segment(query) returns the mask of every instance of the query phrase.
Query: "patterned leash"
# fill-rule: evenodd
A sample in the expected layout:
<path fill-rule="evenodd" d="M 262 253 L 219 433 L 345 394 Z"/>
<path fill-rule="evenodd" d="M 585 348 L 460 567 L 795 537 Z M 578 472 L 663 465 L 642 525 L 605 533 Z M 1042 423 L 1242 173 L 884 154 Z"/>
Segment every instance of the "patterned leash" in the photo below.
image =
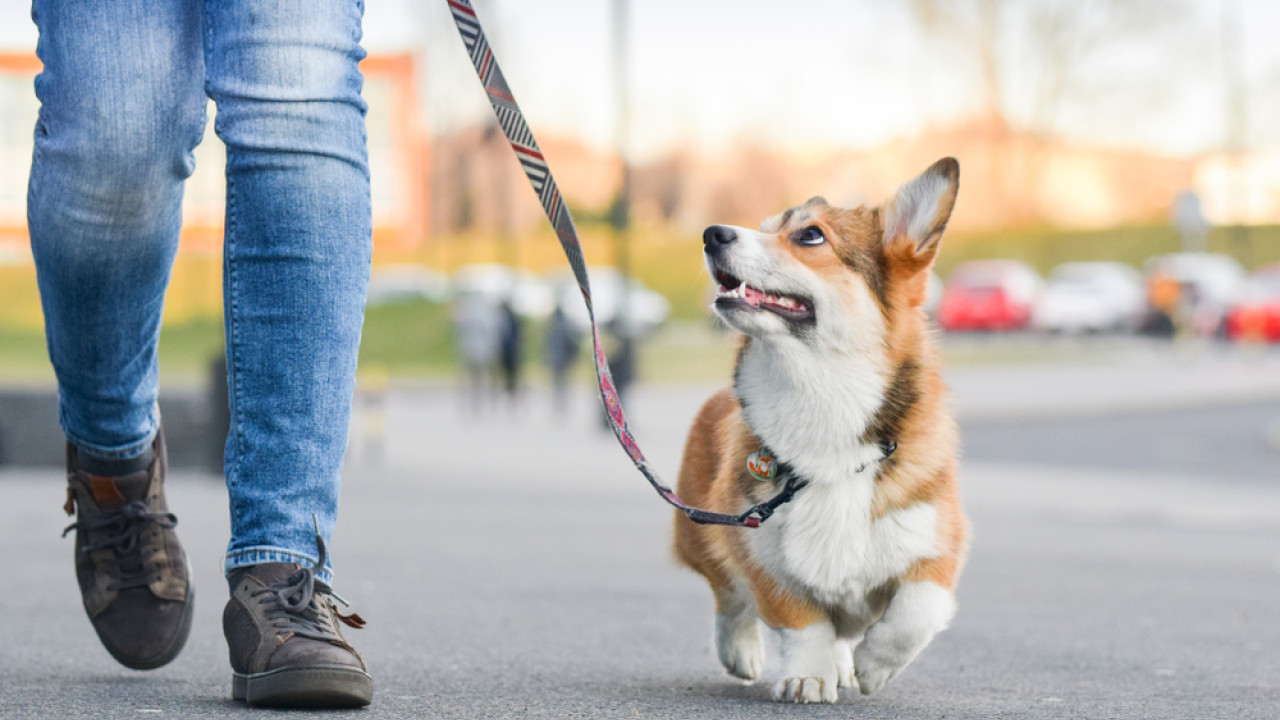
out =
<path fill-rule="evenodd" d="M 595 369 L 609 424 L 622 447 L 639 470 L 663 499 L 683 512 L 692 522 L 754 528 L 771 515 L 778 506 L 788 501 L 798 488 L 789 483 L 777 496 L 738 515 L 712 512 L 686 505 L 657 475 L 651 467 L 630 432 L 603 350 L 595 317 L 586 266 L 574 223 L 543 156 L 507 84 L 490 47 L 470 0 L 446 0 L 464 43 L 498 120 L 559 239 L 581 291 L 591 322 Z"/>

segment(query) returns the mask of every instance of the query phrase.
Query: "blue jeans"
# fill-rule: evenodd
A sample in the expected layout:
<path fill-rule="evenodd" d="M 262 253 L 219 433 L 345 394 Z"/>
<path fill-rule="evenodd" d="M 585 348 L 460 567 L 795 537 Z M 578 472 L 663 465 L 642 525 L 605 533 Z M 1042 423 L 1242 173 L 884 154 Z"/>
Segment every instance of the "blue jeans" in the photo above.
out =
<path fill-rule="evenodd" d="M 184 181 L 194 170 L 193 150 L 202 138 L 208 97 L 217 104 L 215 130 L 228 149 L 223 288 L 231 423 L 225 454 L 232 527 L 225 569 L 276 561 L 314 563 L 316 556 L 314 513 L 327 540 L 334 528 L 372 248 L 371 205 L 360 72 L 362 0 L 34 0 L 32 14 L 40 32 L 38 55 L 45 65 L 34 86 L 41 103 L 29 186 L 28 221 L 45 319 L 49 353 L 59 382 L 61 424 L 71 442 L 104 458 L 134 458 L 148 446 L 158 429 L 156 350 L 164 295 L 178 244 Z"/>

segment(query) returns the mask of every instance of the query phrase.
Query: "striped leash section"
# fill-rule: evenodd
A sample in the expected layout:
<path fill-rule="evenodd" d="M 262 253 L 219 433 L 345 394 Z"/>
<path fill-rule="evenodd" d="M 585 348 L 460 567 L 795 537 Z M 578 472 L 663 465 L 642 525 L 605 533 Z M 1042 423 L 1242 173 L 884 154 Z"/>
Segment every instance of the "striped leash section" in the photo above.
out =
<path fill-rule="evenodd" d="M 657 476 L 631 434 L 603 350 L 595 317 L 585 261 L 574 223 L 543 156 L 501 72 L 470 0 L 446 0 L 464 43 L 498 120 L 559 239 L 581 291 L 591 322 L 595 369 L 608 420 L 614 434 L 637 468 L 664 500 L 680 510 L 694 523 L 755 528 L 795 492 L 790 485 L 771 500 L 756 505 L 740 515 L 712 512 L 687 505 Z"/>

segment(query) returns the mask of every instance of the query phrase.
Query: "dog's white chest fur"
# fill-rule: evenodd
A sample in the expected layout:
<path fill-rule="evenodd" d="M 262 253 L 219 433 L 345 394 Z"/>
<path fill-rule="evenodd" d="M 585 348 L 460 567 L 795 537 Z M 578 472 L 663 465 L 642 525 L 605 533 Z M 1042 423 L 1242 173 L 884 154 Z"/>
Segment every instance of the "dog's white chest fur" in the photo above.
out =
<path fill-rule="evenodd" d="M 775 452 L 810 483 L 750 537 L 753 551 L 770 574 L 821 604 L 858 612 L 871 592 L 905 572 L 914 562 L 937 554 L 937 509 L 923 503 L 872 519 L 876 469 L 882 452 L 878 444 L 858 441 L 883 401 L 885 370 L 849 356 L 826 362 L 811 356 L 779 357 L 787 351 L 752 347 L 742 359 L 737 384 L 748 424 Z"/>
<path fill-rule="evenodd" d="M 753 535 L 752 542 L 760 560 L 770 572 L 823 605 L 854 610 L 865 602 L 869 593 L 902 574 L 919 559 L 936 555 L 937 511 L 932 505 L 922 503 L 872 520 L 870 509 L 873 490 L 872 469 L 841 483 L 811 484 Z"/>

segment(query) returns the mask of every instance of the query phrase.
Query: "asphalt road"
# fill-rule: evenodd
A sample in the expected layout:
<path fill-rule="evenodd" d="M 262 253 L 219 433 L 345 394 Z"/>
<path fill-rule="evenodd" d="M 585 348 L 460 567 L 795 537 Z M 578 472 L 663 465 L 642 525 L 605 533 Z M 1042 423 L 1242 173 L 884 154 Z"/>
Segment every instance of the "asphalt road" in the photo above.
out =
<path fill-rule="evenodd" d="M 1204 472 L 1216 449 L 1185 468 L 1130 459 L 1135 442 L 1102 443 L 1116 427 L 1138 439 L 1170 432 L 1205 433 L 1194 418 L 1137 413 L 1111 422 L 1083 416 L 1063 426 L 1025 420 L 1001 425 L 989 416 L 969 429 L 964 496 L 976 530 L 973 551 L 959 589 L 959 615 L 917 661 L 880 693 L 867 699 L 844 690 L 838 706 L 784 706 L 769 701 L 769 682 L 746 686 L 724 675 L 710 650 L 711 598 L 699 578 L 672 565 L 668 550 L 669 514 L 597 424 L 584 399 L 568 420 L 553 419 L 540 401 L 513 413 L 468 417 L 446 393 L 390 396 L 380 423 L 364 415 L 355 427 L 335 555 L 338 589 L 370 623 L 352 636 L 376 677 L 376 704 L 367 711 L 321 715 L 404 718 L 834 718 L 1280 718 L 1280 473 L 1266 474 L 1265 459 L 1280 467 L 1280 456 L 1265 448 L 1233 482 L 1217 482 Z M 170 495 L 197 574 L 196 625 L 186 652 L 167 668 L 143 674 L 118 667 L 97 644 L 74 591 L 70 540 L 60 540 L 62 491 L 57 472 L 0 473 L 0 578 L 0 718 L 235 717 L 246 712 L 229 699 L 229 673 L 219 624 L 225 592 L 218 565 L 226 535 L 225 493 L 217 479 L 187 474 L 172 479 Z M 649 390 L 633 398 L 634 430 L 656 466 L 674 475 L 684 431 L 706 388 Z M 1249 428 L 1270 415 L 1254 406 L 1222 410 L 1210 427 Z M 1094 447 L 1087 463 L 1075 463 L 1071 443 Z M 776 679 L 777 663 L 771 657 L 765 677 Z M 388 428 L 380 443 L 368 431 Z"/>
<path fill-rule="evenodd" d="M 972 421 L 964 425 L 964 456 L 969 460 L 1184 475 L 1203 478 L 1207 482 L 1251 482 L 1280 486 L 1280 400 L 1228 406 L 1158 411 L 1149 410 L 1057 419 Z"/>

